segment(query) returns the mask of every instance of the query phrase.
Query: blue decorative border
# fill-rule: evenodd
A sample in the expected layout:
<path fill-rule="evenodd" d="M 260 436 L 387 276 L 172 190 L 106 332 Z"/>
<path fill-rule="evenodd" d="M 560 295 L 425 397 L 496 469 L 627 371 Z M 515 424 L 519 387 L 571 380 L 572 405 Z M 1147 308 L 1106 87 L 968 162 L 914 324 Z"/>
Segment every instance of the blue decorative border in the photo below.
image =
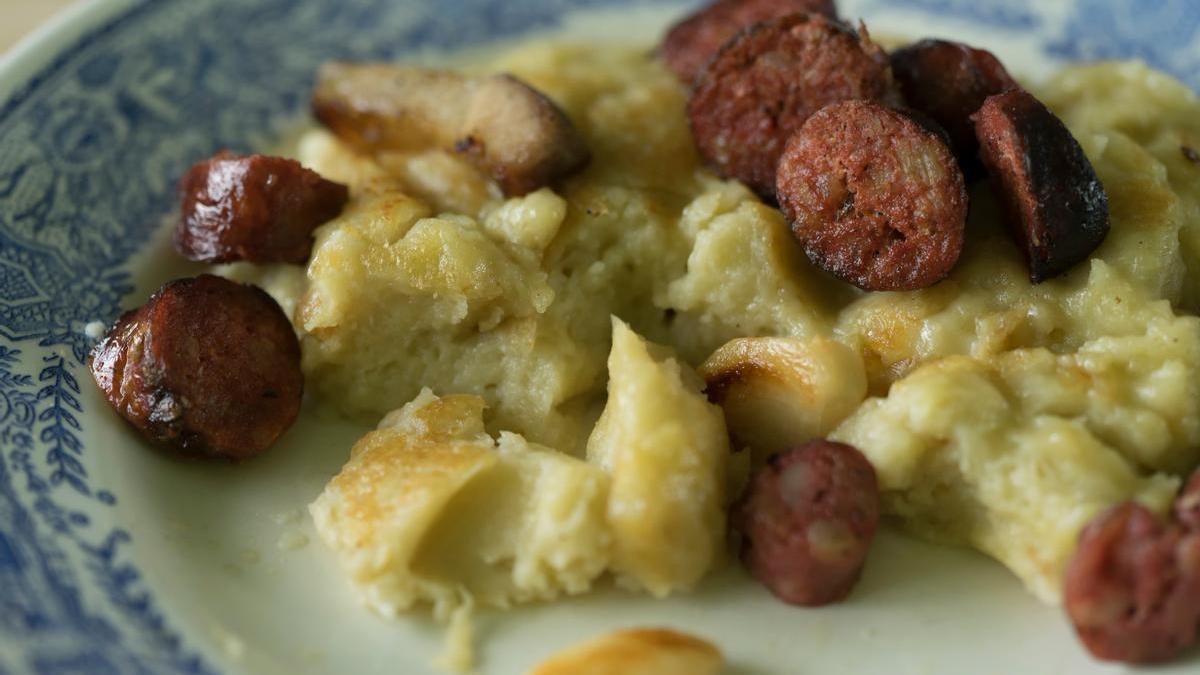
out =
<path fill-rule="evenodd" d="M 329 58 L 386 59 L 414 49 L 473 43 L 552 25 L 570 8 L 615 4 L 618 0 L 500 3 L 481 0 L 456 1 L 453 8 L 378 0 L 295 2 L 291 0 L 144 1 L 89 32 L 18 89 L 0 108 L 0 571 L 0 673 L 215 673 L 168 623 L 125 552 L 132 537 L 105 509 L 117 499 L 90 478 L 80 395 L 89 341 L 83 328 L 93 320 L 111 321 L 132 288 L 127 262 L 142 247 L 171 206 L 174 178 L 195 160 L 223 147 L 245 150 L 267 141 L 305 107 L 315 67 Z"/>
<path fill-rule="evenodd" d="M 1025 0 L 971 0 L 967 2 L 959 0 L 867 0 L 857 4 L 863 16 L 869 17 L 872 9 L 898 9 L 918 12 L 925 15 L 954 18 L 980 25 L 986 25 L 1005 30 L 1037 30 L 1042 22 L 1041 17 L 1032 4 Z"/>
<path fill-rule="evenodd" d="M 127 552 L 132 535 L 117 523 L 116 497 L 92 479 L 81 390 L 88 385 L 84 360 L 89 344 L 83 328 L 90 320 L 112 320 L 132 288 L 128 264 L 149 238 L 172 202 L 173 180 L 193 161 L 221 147 L 248 149 L 278 133 L 282 121 L 303 112 L 313 70 L 328 58 L 386 59 L 417 48 L 475 43 L 552 25 L 571 8 L 624 4 L 633 0 L 465 0 L 414 2 L 391 0 L 162 0 L 141 2 L 94 29 L 59 54 L 0 107 L 0 673 L 215 673 L 168 623 Z M 871 7 L 956 17 L 1016 33 L 1034 31 L 1049 38 L 1048 52 L 1066 58 L 1138 56 L 1200 87 L 1200 14 L 1193 0 L 1078 0 L 1066 18 L 1051 21 L 1033 0 L 845 0 L 869 18 Z"/>

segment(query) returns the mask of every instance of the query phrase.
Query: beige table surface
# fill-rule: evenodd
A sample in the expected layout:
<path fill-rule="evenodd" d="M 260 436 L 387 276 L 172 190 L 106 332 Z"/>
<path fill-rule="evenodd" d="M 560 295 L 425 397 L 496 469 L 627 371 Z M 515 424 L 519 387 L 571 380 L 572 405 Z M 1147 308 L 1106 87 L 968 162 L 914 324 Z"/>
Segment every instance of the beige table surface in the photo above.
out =
<path fill-rule="evenodd" d="M 0 0 L 0 53 L 5 52 L 22 37 L 46 21 L 56 13 L 71 4 L 74 0 Z"/>

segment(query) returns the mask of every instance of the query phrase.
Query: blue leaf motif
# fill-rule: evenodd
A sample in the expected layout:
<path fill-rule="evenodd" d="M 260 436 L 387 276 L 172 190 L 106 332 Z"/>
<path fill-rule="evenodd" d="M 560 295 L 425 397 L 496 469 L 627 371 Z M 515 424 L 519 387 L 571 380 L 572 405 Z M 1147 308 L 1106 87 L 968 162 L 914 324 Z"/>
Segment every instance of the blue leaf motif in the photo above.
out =
<path fill-rule="evenodd" d="M 1076 60 L 1124 59 L 1137 58 L 1174 75 L 1195 89 L 1200 90 L 1200 9 L 1194 0 L 1076 0 L 1064 25 L 1062 33 L 1048 44 L 1048 52 L 1067 59 Z"/>
<path fill-rule="evenodd" d="M 869 16 L 872 8 L 904 9 L 913 10 L 927 15 L 960 18 L 976 23 L 1007 30 L 1027 30 L 1036 28 L 1041 22 L 1040 16 L 1032 10 L 1030 0 L 869 0 L 861 8 L 862 15 Z"/>
<path fill-rule="evenodd" d="M 70 411 L 82 412 L 82 407 L 72 392 L 79 393 L 78 381 L 69 373 L 65 356 L 47 355 L 42 360 L 48 364 L 38 376 L 39 381 L 49 383 L 38 392 L 38 400 L 48 404 L 37 416 L 38 421 L 46 423 L 39 434 L 39 439 L 49 447 L 46 457 L 46 463 L 53 468 L 50 478 L 50 485 L 55 486 L 66 484 L 80 494 L 90 495 L 91 491 L 86 482 L 87 472 L 82 462 L 74 456 L 82 453 L 82 445 L 74 432 L 82 430 L 78 420 Z"/>

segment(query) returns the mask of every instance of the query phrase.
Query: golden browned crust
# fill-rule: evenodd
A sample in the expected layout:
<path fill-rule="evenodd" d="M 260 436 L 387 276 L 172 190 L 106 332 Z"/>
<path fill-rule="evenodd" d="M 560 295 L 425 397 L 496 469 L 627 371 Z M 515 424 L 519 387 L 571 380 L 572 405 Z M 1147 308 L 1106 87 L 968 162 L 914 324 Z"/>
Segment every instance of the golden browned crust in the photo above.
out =
<path fill-rule="evenodd" d="M 723 659 L 720 650 L 707 641 L 694 636 L 663 628 L 637 628 L 621 630 L 590 640 L 557 653 L 531 670 L 528 675 L 716 675 L 722 669 Z"/>

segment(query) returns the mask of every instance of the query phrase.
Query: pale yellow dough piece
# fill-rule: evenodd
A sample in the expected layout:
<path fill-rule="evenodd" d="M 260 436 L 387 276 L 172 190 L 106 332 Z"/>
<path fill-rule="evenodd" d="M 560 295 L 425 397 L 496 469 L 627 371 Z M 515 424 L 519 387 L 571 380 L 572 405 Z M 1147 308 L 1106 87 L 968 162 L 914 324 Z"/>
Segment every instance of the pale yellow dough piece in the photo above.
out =
<path fill-rule="evenodd" d="M 720 651 L 709 642 L 697 637 L 667 629 L 640 628 L 622 630 L 590 640 L 558 652 L 529 672 L 528 675 L 717 675 L 722 670 L 723 658 Z"/>
<path fill-rule="evenodd" d="M 367 606 L 389 617 L 420 602 L 429 602 L 443 619 L 469 598 L 484 606 L 499 606 L 585 592 L 609 562 L 610 539 L 604 516 L 609 478 L 599 469 L 580 460 L 528 442 L 514 434 L 502 434 L 498 442 L 484 432 L 482 399 L 461 394 L 439 398 L 425 390 L 413 401 L 391 415 L 353 447 L 349 461 L 309 508 L 320 536 L 334 552 Z"/>
<path fill-rule="evenodd" d="M 1147 474 L 1142 466 L 1177 469 L 1197 463 L 1200 439 L 1200 318 L 1177 318 L 1152 322 L 1145 336 L 1096 339 L 1072 354 L 1056 355 L 1044 349 L 1018 350 L 985 360 L 955 355 L 921 367 L 894 385 L 886 398 L 870 399 L 832 434 L 832 438 L 858 446 L 877 468 L 885 510 L 901 517 L 908 528 L 931 539 L 974 545 L 1009 566 L 1042 601 L 1058 602 L 1064 568 L 1074 551 L 1080 529 L 1099 512 L 1117 502 L 1135 498 L 1160 513 L 1166 509 L 1180 482 L 1173 474 Z"/>
<path fill-rule="evenodd" d="M 612 477 L 606 516 L 613 535 L 613 570 L 622 584 L 659 596 L 691 588 L 721 558 L 725 533 L 725 486 L 729 445 L 721 411 L 705 399 L 699 377 L 667 349 L 646 342 L 618 319 L 613 318 L 613 346 L 609 361 L 609 400 L 588 442 L 587 460 L 603 468 Z"/>
<path fill-rule="evenodd" d="M 415 397 L 427 382 L 441 390 L 483 396 L 490 408 L 490 430 L 523 430 L 531 440 L 565 450 L 581 448 L 591 421 L 571 408 L 571 401 L 594 386 L 603 364 L 593 364 L 585 347 L 573 341 L 565 323 L 542 318 L 556 296 L 531 249 L 514 247 L 472 218 L 455 214 L 432 217 L 427 206 L 391 188 L 360 194 L 339 220 L 321 229 L 308 270 L 308 286 L 295 314 L 302 333 L 303 364 L 310 386 L 355 416 L 371 420 Z M 510 200 L 492 219 L 501 230 L 508 211 L 535 211 L 545 216 L 547 229 L 555 227 L 563 212 L 554 195 L 537 191 L 519 200 Z"/>

